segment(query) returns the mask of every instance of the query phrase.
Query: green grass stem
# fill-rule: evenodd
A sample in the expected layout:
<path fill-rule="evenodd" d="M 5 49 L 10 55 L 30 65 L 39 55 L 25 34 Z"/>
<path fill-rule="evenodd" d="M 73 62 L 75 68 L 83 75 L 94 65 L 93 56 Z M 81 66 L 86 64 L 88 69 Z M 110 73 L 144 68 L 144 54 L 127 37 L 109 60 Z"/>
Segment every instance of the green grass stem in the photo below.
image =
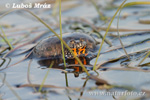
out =
<path fill-rule="evenodd" d="M 6 85 L 10 90 L 16 97 L 18 100 L 23 100 L 21 98 L 13 88 L 6 80 L 4 82 Z M 1 80 L 2 78 L 2 76 L 0 75 Z"/>
<path fill-rule="evenodd" d="M 100 20 L 107 21 L 107 17 L 106 17 L 101 13 L 103 12 L 100 12 L 99 8 L 95 2 L 95 0 L 89 0 L 93 5 L 95 8 L 100 18 Z"/>
<path fill-rule="evenodd" d="M 138 2 L 132 2 L 126 3 L 123 7 L 123 8 L 136 5 L 150 5 L 150 2 L 142 1 Z"/>
<path fill-rule="evenodd" d="M 59 5 L 59 0 L 55 0 L 55 2 L 52 12 L 52 16 L 56 17 L 57 13 L 57 9 Z"/>
<path fill-rule="evenodd" d="M 41 91 L 44 84 L 50 71 L 50 70 L 52 67 L 54 63 L 53 61 L 50 65 L 48 70 L 42 82 L 38 91 L 40 92 Z"/>
<path fill-rule="evenodd" d="M 109 24 L 103 39 L 101 43 L 100 48 L 97 55 L 96 60 L 93 67 L 93 70 L 96 70 L 96 66 L 98 59 L 99 56 L 102 48 L 103 44 L 108 32 L 111 25 L 115 17 L 124 4 L 126 1 L 127 0 L 124 0 L 122 4 L 121 4 L 112 18 Z"/>
<path fill-rule="evenodd" d="M 150 5 L 150 2 L 143 1 L 145 2 L 139 1 L 141 2 L 130 2 L 125 4 L 122 8 L 123 8 L 136 5 Z M 149 51 L 146 56 L 142 59 L 138 65 L 139 65 L 143 62 L 144 62 L 145 59 L 150 55 L 150 51 Z M 121 11 L 120 10 L 120 12 L 121 12 Z"/>
<path fill-rule="evenodd" d="M 60 36 L 62 39 L 62 30 L 61 17 L 61 0 L 59 0 L 59 20 L 60 32 Z M 66 64 L 64 52 L 64 49 L 62 41 L 61 40 L 62 53 L 64 64 L 66 70 Z"/>
<path fill-rule="evenodd" d="M 6 35 L 1 26 L 0 27 L 2 34 L 3 32 L 3 37 L 0 33 L 0 37 L 2 37 L 5 42 L 10 48 L 12 51 L 13 48 Z"/>
<path fill-rule="evenodd" d="M 124 51 L 128 59 L 130 60 L 130 58 L 122 42 L 120 37 L 119 28 L 119 19 L 122 9 L 121 7 L 117 20 L 117 30 L 118 38 L 122 47 L 122 48 Z"/>

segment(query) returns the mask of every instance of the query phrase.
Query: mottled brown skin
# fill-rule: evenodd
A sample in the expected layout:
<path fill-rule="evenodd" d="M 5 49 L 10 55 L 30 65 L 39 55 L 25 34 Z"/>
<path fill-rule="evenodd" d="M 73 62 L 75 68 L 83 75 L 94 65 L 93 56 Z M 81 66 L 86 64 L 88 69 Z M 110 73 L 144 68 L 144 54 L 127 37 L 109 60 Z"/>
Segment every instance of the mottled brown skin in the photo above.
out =
<path fill-rule="evenodd" d="M 62 57 L 62 49 L 60 40 L 55 36 L 53 37 L 49 37 L 41 41 L 34 47 L 33 54 L 35 56 L 38 58 L 53 58 Z M 65 42 L 69 45 L 69 47 L 73 48 L 72 44 L 73 44 L 75 40 L 76 44 L 75 46 L 78 47 L 78 45 L 81 41 L 82 43 L 82 45 L 80 45 L 81 47 L 85 45 L 86 45 L 86 53 L 91 52 L 95 49 L 96 45 L 96 43 L 94 39 L 90 36 L 86 34 L 82 33 L 67 33 L 62 36 L 62 37 Z M 65 57 L 69 58 L 71 56 L 67 56 L 70 54 L 67 48 L 64 46 Z"/>

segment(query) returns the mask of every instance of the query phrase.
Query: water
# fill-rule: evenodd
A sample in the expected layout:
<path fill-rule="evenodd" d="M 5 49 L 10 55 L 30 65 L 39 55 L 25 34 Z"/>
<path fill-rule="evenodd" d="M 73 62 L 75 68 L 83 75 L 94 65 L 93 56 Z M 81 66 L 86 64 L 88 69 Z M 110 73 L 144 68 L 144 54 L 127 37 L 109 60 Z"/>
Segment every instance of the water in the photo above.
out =
<path fill-rule="evenodd" d="M 117 95 L 113 97 L 112 95 L 100 94 L 101 93 L 116 92 L 114 91 L 120 92 L 131 91 L 138 93 L 145 90 L 150 91 L 149 89 L 150 85 L 149 84 L 150 80 L 149 76 L 150 72 L 127 70 L 129 71 L 117 70 L 109 70 L 109 68 L 129 68 L 127 67 L 137 68 L 137 64 L 142 60 L 144 56 L 138 59 L 136 59 L 140 56 L 145 54 L 143 53 L 134 53 L 135 52 L 140 51 L 149 47 L 149 41 L 144 42 L 144 43 L 127 47 L 126 49 L 128 53 L 133 53 L 132 58 L 131 61 L 126 61 L 127 57 L 122 58 L 117 61 L 107 63 L 102 65 L 102 67 L 107 67 L 107 70 L 99 69 L 97 70 L 98 76 L 98 78 L 103 79 L 107 82 L 114 87 L 109 89 L 102 85 L 98 85 L 96 81 L 88 78 L 85 72 L 83 72 L 81 68 L 78 77 L 75 77 L 74 72 L 75 69 L 71 69 L 67 68 L 65 71 L 69 71 L 66 75 L 64 72 L 64 69 L 56 66 L 50 69 L 50 71 L 45 81 L 44 85 L 49 85 L 52 87 L 46 87 L 42 89 L 42 92 L 37 92 L 39 88 L 38 87 L 36 92 L 31 86 L 19 87 L 20 86 L 28 84 L 31 82 L 33 84 L 41 84 L 49 68 L 39 64 L 37 60 L 35 59 L 32 60 L 30 67 L 29 66 L 30 59 L 25 60 L 0 72 L 0 99 L 5 100 L 16 100 L 20 98 L 23 100 L 59 100 L 100 100 L 113 100 L 114 97 L 122 100 L 124 100 L 120 98 L 128 98 L 128 100 L 142 97 L 142 95 L 139 96 L 135 95 L 132 96 L 128 95 L 127 96 Z M 0 20 L 0 22 L 12 26 L 8 28 L 5 26 L 4 30 L 9 39 L 13 39 L 13 42 L 17 40 L 21 37 L 25 36 L 25 33 L 30 34 L 24 38 L 26 39 L 21 39 L 15 46 L 25 43 L 33 39 L 37 36 L 47 31 L 47 29 L 39 22 L 29 15 L 25 13 L 12 13 Z M 98 15 L 96 11 L 93 6 L 89 3 L 82 1 L 80 5 L 76 7 L 62 12 L 63 32 L 71 32 L 77 30 L 70 29 L 70 25 L 75 23 L 71 22 L 68 24 L 64 22 L 71 17 L 84 18 L 90 22 L 94 23 L 94 18 L 97 22 L 96 26 L 101 26 L 102 22 L 98 20 Z M 150 24 L 140 24 L 139 19 L 149 18 L 149 6 L 142 6 L 138 7 L 124 8 L 122 12 L 121 16 L 126 13 L 128 14 L 127 18 L 123 19 L 123 18 L 120 19 L 119 28 L 130 29 L 149 29 Z M 117 58 L 125 54 L 123 50 L 119 49 L 115 50 L 105 53 L 104 52 L 111 49 L 105 42 L 101 54 L 98 60 L 98 64 L 101 63 L 106 62 L 111 59 Z M 29 9 L 34 13 L 42 18 L 59 34 L 59 29 L 56 25 L 58 23 L 54 17 L 48 17 L 52 10 L 53 9 Z M 149 34 L 143 34 L 141 35 L 135 35 L 131 36 L 123 37 L 121 39 L 124 45 L 129 45 L 138 42 L 142 41 L 149 38 Z M 11 56 L 4 59 L 0 59 L 1 68 L 6 68 L 7 64 L 11 65 L 17 62 L 25 57 L 28 53 L 24 53 L 16 56 Z M 106 36 L 112 43 L 114 47 L 120 46 L 119 38 L 112 37 Z M 102 11 L 107 17 L 112 17 L 116 10 L 116 9 L 109 10 L 103 9 L 106 7 L 103 7 Z M 48 32 L 40 37 L 36 42 L 37 42 L 46 37 L 54 34 L 52 32 Z M 87 67 L 89 73 L 93 75 L 97 75 L 94 71 L 91 70 L 91 67 Z M 117 19 L 116 17 L 112 25 L 115 29 L 117 24 Z M 123 0 L 117 0 L 114 4 L 120 5 Z M 28 50 L 31 47 L 27 45 L 27 46 L 21 49 L 24 51 Z M 149 69 L 149 65 L 144 65 L 142 69 L 146 69 L 145 71 Z M 95 64 L 95 58 L 90 61 L 91 66 Z M 120 32 L 120 34 L 135 33 L 133 32 Z M 145 99 L 141 100 L 148 100 L 148 94 L 145 94 Z M 150 59 L 147 58 L 143 63 L 148 63 Z M 110 32 L 107 34 L 116 34 L 116 32 Z M 4 46 L 4 42 L 0 42 L 0 45 Z M 86 31 L 92 31 L 89 27 Z M 16 51 L 14 54 L 20 53 L 20 51 Z M 0 55 L 2 57 L 7 51 Z M 100 33 L 105 34 L 105 30 Z M 91 94 L 89 93 L 97 93 L 97 95 Z M 73 2 L 71 2 L 77 4 L 80 2 Z M 107 6 L 104 1 L 102 3 Z M 100 87 L 104 87 L 101 90 Z M 14 94 L 16 93 L 19 97 Z M 97 39 L 100 41 L 102 39 Z M 62 7 L 64 7 L 62 3 Z"/>

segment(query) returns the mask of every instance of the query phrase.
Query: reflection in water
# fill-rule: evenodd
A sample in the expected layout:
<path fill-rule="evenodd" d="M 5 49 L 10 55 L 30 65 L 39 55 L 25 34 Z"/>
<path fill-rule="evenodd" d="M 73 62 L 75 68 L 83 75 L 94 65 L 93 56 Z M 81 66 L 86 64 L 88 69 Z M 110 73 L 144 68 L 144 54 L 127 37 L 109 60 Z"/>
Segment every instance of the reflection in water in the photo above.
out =
<path fill-rule="evenodd" d="M 2 73 L 4 72 L 0 73 L 0 89 L 1 90 L 2 87 L 4 86 L 6 78 L 6 73 Z M 0 100 L 2 100 L 1 97 L 2 99 L 2 95 L 3 97 L 5 93 L 0 91 L 0 93 Z"/>
<path fill-rule="evenodd" d="M 53 62 L 53 64 L 52 68 L 63 69 L 65 69 L 63 62 L 63 59 L 40 59 L 39 61 L 38 59 L 38 64 L 42 65 L 40 66 L 45 66 L 47 68 L 49 67 L 52 62 Z M 82 68 L 75 59 L 67 59 L 66 61 L 67 65 L 67 69 L 73 69 L 73 72 L 72 70 L 69 72 L 74 73 L 75 78 L 76 77 L 79 77 L 79 74 L 83 72 L 84 70 Z M 79 58 L 81 61 L 85 66 L 85 67 L 89 66 L 90 61 L 91 59 L 85 57 L 81 57 Z M 89 80 L 87 77 L 82 87 L 82 89 L 80 93 L 80 97 L 77 99 L 80 100 L 80 99 L 83 95 L 85 89 L 84 89 L 88 80 Z M 65 72 L 66 87 L 69 87 L 67 73 Z M 68 99 L 71 100 L 72 100 L 71 96 L 69 96 L 70 92 L 70 90 L 66 89 L 66 93 L 68 94 Z"/>
<path fill-rule="evenodd" d="M 0 73 L 0 80 L 1 80 L 0 84 L 0 88 L 3 86 L 6 78 L 6 73 Z"/>
<path fill-rule="evenodd" d="M 2 59 L 1 57 L 1 59 L 2 63 L 1 61 L 0 66 L 1 68 L 6 61 L 6 59 Z"/>
<path fill-rule="evenodd" d="M 86 85 L 89 79 L 88 77 L 87 77 L 82 87 L 82 89 L 80 93 L 80 98 L 79 96 L 78 100 L 80 100 L 80 99 L 83 95 Z"/>
<path fill-rule="evenodd" d="M 52 68 L 65 69 L 63 62 L 63 59 L 41 59 L 43 60 L 38 60 L 38 64 L 40 64 L 42 66 L 49 67 L 49 66 L 53 61 L 54 63 Z M 67 69 L 74 69 L 74 70 L 69 72 L 74 73 L 75 78 L 76 77 L 79 77 L 79 74 L 83 72 L 84 71 L 81 66 L 79 66 L 77 61 L 74 59 L 67 59 L 66 61 L 67 65 Z M 79 58 L 84 65 L 89 65 L 90 59 L 85 57 L 79 57 Z"/>
<path fill-rule="evenodd" d="M 11 58 L 8 57 L 8 58 L 0 58 L 0 70 L 2 70 L 3 68 L 1 68 L 5 66 L 5 68 L 7 68 L 11 61 Z M 6 67 L 5 64 L 6 64 Z M 7 61 L 9 61 L 7 62 Z M 8 59 L 8 60 L 7 60 Z"/>

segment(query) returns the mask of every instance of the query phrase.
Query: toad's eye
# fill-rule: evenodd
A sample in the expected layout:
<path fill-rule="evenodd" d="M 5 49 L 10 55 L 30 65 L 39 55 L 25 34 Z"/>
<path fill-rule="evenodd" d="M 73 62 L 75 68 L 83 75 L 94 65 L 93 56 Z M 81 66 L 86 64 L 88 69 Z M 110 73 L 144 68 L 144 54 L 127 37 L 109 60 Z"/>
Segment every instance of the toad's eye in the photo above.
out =
<path fill-rule="evenodd" d="M 75 42 L 76 41 L 72 40 L 71 41 L 70 40 L 68 44 L 70 48 L 74 48 L 75 46 Z"/>
<path fill-rule="evenodd" d="M 70 43 L 73 44 L 76 42 L 73 40 L 71 40 Z"/>

